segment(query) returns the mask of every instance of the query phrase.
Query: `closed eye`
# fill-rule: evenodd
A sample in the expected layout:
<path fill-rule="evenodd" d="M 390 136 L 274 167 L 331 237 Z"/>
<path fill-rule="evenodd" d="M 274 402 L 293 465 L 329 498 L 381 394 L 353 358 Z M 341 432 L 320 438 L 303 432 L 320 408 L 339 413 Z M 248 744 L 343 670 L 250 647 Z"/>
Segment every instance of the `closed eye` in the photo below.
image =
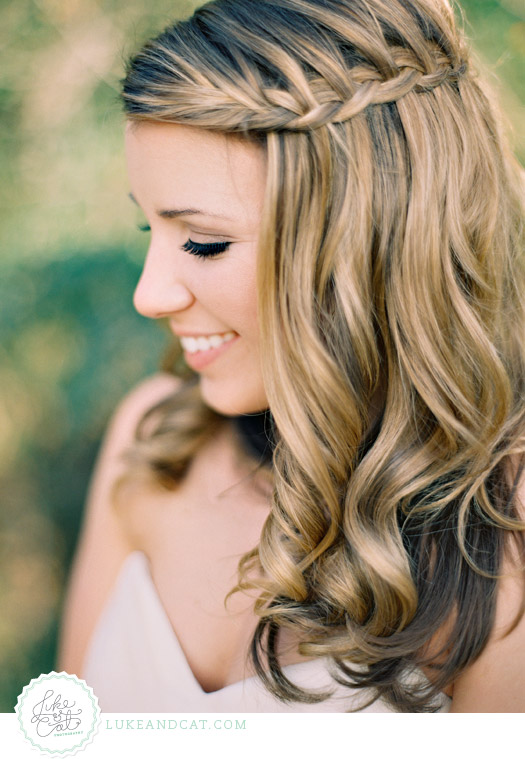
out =
<path fill-rule="evenodd" d="M 230 242 L 217 242 L 206 244 L 202 244 L 194 242 L 190 239 L 182 246 L 182 249 L 192 254 L 200 257 L 207 258 L 215 256 L 226 251 L 232 243 Z"/>
<path fill-rule="evenodd" d="M 195 242 L 189 239 L 182 245 L 182 249 L 198 257 L 207 258 L 213 257 L 226 251 L 232 243 L 230 242 L 217 242 L 204 244 Z M 137 226 L 139 230 L 145 232 L 151 231 L 151 227 L 147 224 Z"/>

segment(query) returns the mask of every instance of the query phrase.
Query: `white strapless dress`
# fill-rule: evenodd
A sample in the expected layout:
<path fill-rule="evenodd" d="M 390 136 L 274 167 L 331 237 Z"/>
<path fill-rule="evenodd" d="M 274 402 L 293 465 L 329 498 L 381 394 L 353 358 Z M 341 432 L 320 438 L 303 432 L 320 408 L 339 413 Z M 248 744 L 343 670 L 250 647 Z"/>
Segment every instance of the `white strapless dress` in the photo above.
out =
<path fill-rule="evenodd" d="M 90 642 L 84 662 L 83 677 L 93 689 L 103 712 L 227 713 L 292 712 L 345 712 L 367 701 L 367 693 L 339 685 L 331 677 L 326 660 L 314 659 L 283 667 L 283 671 L 294 684 L 313 690 L 334 690 L 332 697 L 317 704 L 292 703 L 284 704 L 269 693 L 257 677 L 250 677 L 213 692 L 205 692 L 194 676 L 159 597 L 150 572 L 147 556 L 142 551 L 134 551 L 124 561 L 114 588 L 107 601 Z M 380 698 L 363 712 L 393 712 Z M 441 693 L 439 712 L 448 712 L 452 699 Z"/>

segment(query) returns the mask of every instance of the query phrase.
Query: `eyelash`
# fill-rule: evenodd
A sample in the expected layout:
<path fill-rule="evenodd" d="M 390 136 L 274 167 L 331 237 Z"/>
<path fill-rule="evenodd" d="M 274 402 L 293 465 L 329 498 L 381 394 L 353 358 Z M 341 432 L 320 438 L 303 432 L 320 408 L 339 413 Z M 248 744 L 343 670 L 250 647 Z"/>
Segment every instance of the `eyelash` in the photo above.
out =
<path fill-rule="evenodd" d="M 190 238 L 182 247 L 182 249 L 200 258 L 210 258 L 226 251 L 232 243 L 230 242 L 217 242 L 206 244 L 195 243 Z M 150 225 L 139 225 L 139 230 L 146 232 L 151 231 Z"/>
<path fill-rule="evenodd" d="M 231 243 L 229 242 L 217 242 L 206 244 L 201 244 L 194 242 L 190 239 L 182 247 L 182 249 L 201 258 L 210 258 L 226 251 Z"/>

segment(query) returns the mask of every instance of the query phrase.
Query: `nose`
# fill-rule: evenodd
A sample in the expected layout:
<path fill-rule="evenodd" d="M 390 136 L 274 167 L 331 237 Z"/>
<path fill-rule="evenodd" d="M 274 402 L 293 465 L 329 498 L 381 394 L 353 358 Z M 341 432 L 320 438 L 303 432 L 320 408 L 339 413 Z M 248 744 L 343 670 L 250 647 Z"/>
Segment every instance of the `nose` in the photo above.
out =
<path fill-rule="evenodd" d="M 142 315 L 149 318 L 161 318 L 169 316 L 176 312 L 189 308 L 193 303 L 195 299 L 191 291 L 179 273 L 174 269 L 172 256 L 163 255 L 150 247 L 141 276 L 135 290 L 133 301 L 135 309 Z"/>

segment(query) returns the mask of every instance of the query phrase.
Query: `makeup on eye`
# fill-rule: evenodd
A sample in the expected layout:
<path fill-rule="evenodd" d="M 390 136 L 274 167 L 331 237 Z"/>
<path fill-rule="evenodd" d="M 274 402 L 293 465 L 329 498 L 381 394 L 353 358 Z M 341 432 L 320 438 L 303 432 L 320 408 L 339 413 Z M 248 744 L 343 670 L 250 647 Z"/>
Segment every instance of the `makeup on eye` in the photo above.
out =
<path fill-rule="evenodd" d="M 205 243 L 198 243 L 189 239 L 181 246 L 183 251 L 184 250 L 196 256 L 203 258 L 210 258 L 226 251 L 232 243 L 228 241 Z M 147 224 L 138 225 L 138 230 L 145 232 L 151 231 L 151 227 Z"/>
<path fill-rule="evenodd" d="M 196 243 L 189 239 L 182 247 L 182 249 L 196 256 L 204 258 L 210 258 L 226 251 L 232 243 L 230 242 L 216 242 L 205 244 Z"/>

